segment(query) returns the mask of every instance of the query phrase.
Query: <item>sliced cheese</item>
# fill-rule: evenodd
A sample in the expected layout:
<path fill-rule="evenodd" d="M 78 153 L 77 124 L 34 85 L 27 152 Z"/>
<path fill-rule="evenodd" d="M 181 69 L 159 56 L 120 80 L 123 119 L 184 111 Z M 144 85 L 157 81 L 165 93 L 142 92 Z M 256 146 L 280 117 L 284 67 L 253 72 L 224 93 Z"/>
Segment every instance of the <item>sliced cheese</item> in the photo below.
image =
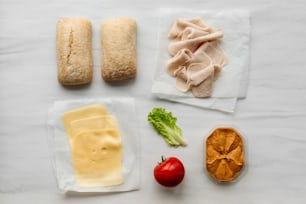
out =
<path fill-rule="evenodd" d="M 118 127 L 116 119 L 113 116 L 109 115 L 104 115 L 100 116 L 88 117 L 87 118 L 76 120 L 71 121 L 70 125 L 72 133 L 72 134 L 76 134 L 82 131 L 94 129 L 108 129 L 113 128 L 117 129 Z"/>
<path fill-rule="evenodd" d="M 108 186 L 119 185 L 123 183 L 122 161 L 122 143 L 118 124 L 114 116 L 108 114 L 106 108 L 100 105 L 92 105 L 77 109 L 64 113 L 62 117 L 71 148 L 72 158 L 72 162 L 77 185 L 80 186 L 85 187 Z"/>
<path fill-rule="evenodd" d="M 83 119 L 89 117 L 96 116 L 107 115 L 108 113 L 105 107 L 104 107 L 100 105 L 91 105 L 89 106 L 88 106 L 77 109 L 70 111 L 64 113 L 62 117 L 65 129 L 70 142 L 73 137 L 73 135 L 71 127 L 71 122 L 79 119 Z"/>
<path fill-rule="evenodd" d="M 121 138 L 119 132 L 115 129 L 96 129 L 92 130 L 84 131 L 76 135 L 72 147 L 72 153 L 74 170 L 75 170 L 77 184 L 81 186 L 91 187 L 96 186 L 105 186 L 118 185 L 123 182 L 122 165 L 122 147 Z"/>

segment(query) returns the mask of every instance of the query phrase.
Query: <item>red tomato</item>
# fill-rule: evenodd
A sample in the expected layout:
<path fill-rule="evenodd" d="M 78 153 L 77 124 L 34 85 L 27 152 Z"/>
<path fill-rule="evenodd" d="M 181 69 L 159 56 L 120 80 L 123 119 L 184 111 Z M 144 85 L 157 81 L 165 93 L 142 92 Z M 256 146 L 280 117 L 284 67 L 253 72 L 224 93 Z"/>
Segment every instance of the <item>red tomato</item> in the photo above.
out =
<path fill-rule="evenodd" d="M 166 158 L 162 157 L 162 162 L 159 163 L 154 169 L 154 176 L 156 181 L 161 185 L 168 187 L 172 187 L 176 186 L 181 183 L 184 177 L 185 173 L 185 169 L 182 162 L 177 158 L 173 157 Z"/>

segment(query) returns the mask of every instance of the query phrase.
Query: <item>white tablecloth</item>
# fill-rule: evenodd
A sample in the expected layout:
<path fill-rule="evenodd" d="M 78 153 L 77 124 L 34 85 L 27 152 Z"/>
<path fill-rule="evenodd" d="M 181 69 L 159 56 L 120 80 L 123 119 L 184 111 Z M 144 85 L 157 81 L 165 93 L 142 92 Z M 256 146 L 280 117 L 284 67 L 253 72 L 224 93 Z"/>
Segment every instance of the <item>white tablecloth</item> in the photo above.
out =
<path fill-rule="evenodd" d="M 241 0 L 229 1 L 165 0 L 146 1 L 136 0 L 132 1 L 106 0 L 78 1 L 1 0 L 0 5 L 0 198 L 0 204 L 23 203 L 138 203 L 235 203 L 304 203 L 306 199 L 305 173 L 306 169 L 306 71 L 305 67 L 306 61 L 306 4 L 304 0 L 282 1 L 245 1 Z M 251 15 L 251 35 L 248 98 L 238 102 L 235 113 L 228 114 L 155 99 L 151 94 L 157 44 L 158 11 L 159 7 L 172 7 L 202 9 L 240 8 L 249 10 Z M 48 108 L 57 100 L 103 97 L 114 97 L 117 96 L 134 96 L 136 101 L 139 132 L 141 139 L 141 188 L 137 191 L 105 195 L 97 194 L 62 194 L 58 192 L 48 147 L 46 121 Z M 58 84 L 56 77 L 55 40 L 55 24 L 60 16 L 82 16 L 91 19 L 93 24 L 94 76 L 92 84 L 83 88 L 71 89 L 64 88 Z M 109 85 L 102 81 L 100 75 L 100 57 L 99 26 L 101 21 L 109 17 L 128 16 L 136 18 L 138 25 L 138 72 L 137 79 L 123 85 Z M 217 185 L 210 180 L 204 169 L 203 145 L 208 132 L 218 124 L 232 124 L 239 128 L 247 140 L 247 168 L 240 180 L 232 185 Z M 184 136 L 188 141 L 188 146 L 184 148 L 170 148 L 152 129 L 147 120 L 147 113 L 154 107 L 164 107 L 175 115 L 183 131 Z M 162 155 L 179 157 L 185 165 L 186 176 L 181 186 L 171 190 L 162 188 L 154 181 L 152 171 Z"/>

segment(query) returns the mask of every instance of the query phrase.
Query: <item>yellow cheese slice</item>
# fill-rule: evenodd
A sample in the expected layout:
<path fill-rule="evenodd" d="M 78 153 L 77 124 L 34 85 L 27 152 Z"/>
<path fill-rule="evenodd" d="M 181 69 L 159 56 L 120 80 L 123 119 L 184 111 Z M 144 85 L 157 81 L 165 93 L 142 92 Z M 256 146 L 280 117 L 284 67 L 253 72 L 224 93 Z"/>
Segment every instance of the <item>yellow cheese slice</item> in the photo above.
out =
<path fill-rule="evenodd" d="M 119 185 L 123 183 L 122 162 L 122 145 L 120 133 L 117 122 L 114 116 L 108 114 L 108 112 L 104 106 L 98 105 L 91 105 L 63 113 L 62 119 L 71 146 L 72 160 L 77 185 L 84 187 L 107 186 Z"/>
<path fill-rule="evenodd" d="M 66 112 L 63 114 L 62 118 L 66 132 L 70 142 L 72 141 L 73 135 L 71 127 L 71 122 L 79 119 L 83 119 L 89 117 L 105 115 L 109 114 L 108 113 L 105 107 L 100 105 L 92 105 L 88 106 L 73 110 Z"/>
<path fill-rule="evenodd" d="M 87 187 L 100 186 L 105 186 L 118 185 L 123 183 L 122 162 L 122 146 L 120 134 L 118 130 L 114 129 L 94 129 L 90 130 L 83 131 L 73 137 L 72 150 L 73 165 L 76 177 L 77 185 Z"/>
<path fill-rule="evenodd" d="M 70 128 L 71 126 L 71 133 L 74 135 L 82 131 L 94 129 L 110 129 L 115 128 L 113 129 L 118 129 L 117 121 L 116 121 L 115 117 L 114 117 L 110 115 L 102 115 L 104 116 L 100 116 L 88 117 L 83 119 L 75 120 L 71 121 Z"/>

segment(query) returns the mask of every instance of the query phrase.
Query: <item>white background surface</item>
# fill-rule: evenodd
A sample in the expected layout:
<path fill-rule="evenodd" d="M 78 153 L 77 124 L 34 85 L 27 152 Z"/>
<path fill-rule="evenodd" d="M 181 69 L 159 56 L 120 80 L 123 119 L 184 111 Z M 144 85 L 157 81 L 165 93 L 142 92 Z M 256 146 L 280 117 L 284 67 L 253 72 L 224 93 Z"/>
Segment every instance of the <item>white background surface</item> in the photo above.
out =
<path fill-rule="evenodd" d="M 168 1 L 158 0 L 145 2 L 140 0 L 130 1 L 79 1 L 0 0 L 0 166 L 0 203 L 116 203 L 268 203 L 305 203 L 306 197 L 305 173 L 306 169 L 306 66 L 306 12 L 306 4 L 304 0 L 280 1 L 248 1 L 238 0 L 230 1 L 176 0 Z M 247 99 L 239 101 L 235 113 L 228 114 L 157 100 L 152 97 L 150 91 L 152 86 L 157 41 L 158 7 L 172 7 L 205 9 L 243 8 L 251 11 L 251 35 L 249 85 Z M 141 154 L 141 190 L 117 194 L 66 195 L 58 193 L 52 168 L 46 134 L 46 122 L 47 110 L 55 100 L 72 99 L 114 96 L 132 96 L 136 98 L 138 124 L 142 147 Z M 67 89 L 60 86 L 56 79 L 55 42 L 55 25 L 58 18 L 64 16 L 83 16 L 91 19 L 93 24 L 94 80 L 90 86 L 74 89 Z M 123 85 L 109 85 L 100 80 L 100 65 L 99 23 L 106 17 L 130 16 L 136 18 L 138 23 L 138 74 L 137 79 Z M 212 182 L 204 172 L 203 142 L 207 134 L 215 125 L 229 123 L 238 127 L 247 138 L 248 160 L 248 168 L 242 178 L 233 185 L 220 186 Z M 168 147 L 161 138 L 157 136 L 146 120 L 147 114 L 154 106 L 162 106 L 173 112 L 178 117 L 178 121 L 189 143 L 189 147 L 174 149 Z M 161 154 L 180 157 L 186 168 L 186 177 L 181 186 L 173 190 L 164 189 L 157 185 L 152 176 L 152 171 Z"/>

